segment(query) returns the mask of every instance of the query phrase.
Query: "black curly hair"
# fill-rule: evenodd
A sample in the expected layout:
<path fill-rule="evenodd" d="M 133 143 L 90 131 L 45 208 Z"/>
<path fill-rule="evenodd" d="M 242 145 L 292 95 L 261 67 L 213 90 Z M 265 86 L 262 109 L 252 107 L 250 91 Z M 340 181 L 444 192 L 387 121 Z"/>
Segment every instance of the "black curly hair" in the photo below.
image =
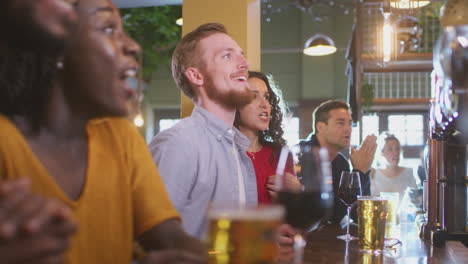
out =
<path fill-rule="evenodd" d="M 6 53 L 0 54 L 0 113 L 10 118 L 17 115 L 22 116 L 30 120 L 34 124 L 39 123 L 49 95 L 52 82 L 57 73 L 57 69 L 56 65 L 57 57 L 53 55 L 30 51 L 20 51 L 19 50 Z"/>
<path fill-rule="evenodd" d="M 267 130 L 259 132 L 259 140 L 260 144 L 264 145 L 268 145 L 273 148 L 275 154 L 279 156 L 282 146 L 286 145 L 286 141 L 283 137 L 284 132 L 283 129 L 283 119 L 286 115 L 288 111 L 287 107 L 283 100 L 281 90 L 277 86 L 271 75 L 267 75 L 263 73 L 255 71 L 249 71 L 249 78 L 256 78 L 261 80 L 265 83 L 269 93 L 270 97 L 269 102 L 271 106 L 271 118 L 269 123 L 269 127 Z M 240 120 L 240 116 L 237 110 L 234 126 L 239 127 Z"/>

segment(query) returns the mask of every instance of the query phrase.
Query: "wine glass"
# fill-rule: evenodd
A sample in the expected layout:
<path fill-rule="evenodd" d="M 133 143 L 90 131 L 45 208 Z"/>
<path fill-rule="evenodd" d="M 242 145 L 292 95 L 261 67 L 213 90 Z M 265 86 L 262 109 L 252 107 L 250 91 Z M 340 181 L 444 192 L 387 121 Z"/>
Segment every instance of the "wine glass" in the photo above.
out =
<path fill-rule="evenodd" d="M 302 182 L 304 186 L 304 190 L 300 192 L 295 192 L 280 190 L 277 197 L 277 202 L 283 205 L 286 210 L 286 222 L 300 232 L 294 238 L 294 264 L 298 263 L 302 263 L 303 249 L 306 243 L 303 237 L 305 233 L 309 232 L 317 227 L 321 219 L 325 218 L 330 216 L 333 206 L 333 194 L 331 170 L 331 165 L 328 159 L 328 151 L 324 148 L 320 149 L 310 149 L 300 154 L 300 159 Z"/>
<path fill-rule="evenodd" d="M 353 172 L 343 171 L 341 175 L 338 191 L 338 196 L 343 203 L 347 206 L 347 231 L 345 235 L 336 236 L 337 238 L 343 240 L 348 241 L 357 239 L 357 237 L 351 236 L 349 232 L 350 220 L 350 214 L 352 207 L 356 204 L 358 196 L 362 195 L 362 191 L 359 173 Z"/>

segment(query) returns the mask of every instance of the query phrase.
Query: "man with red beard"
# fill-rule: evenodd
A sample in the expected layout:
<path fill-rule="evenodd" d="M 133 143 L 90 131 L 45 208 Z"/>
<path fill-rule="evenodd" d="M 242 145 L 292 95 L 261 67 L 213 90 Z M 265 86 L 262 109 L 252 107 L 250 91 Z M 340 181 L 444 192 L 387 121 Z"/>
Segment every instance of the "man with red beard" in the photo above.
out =
<path fill-rule="evenodd" d="M 227 204 L 250 205 L 257 205 L 257 193 L 255 171 L 246 151 L 250 143 L 248 139 L 233 126 L 236 110 L 253 100 L 253 94 L 248 87 L 248 63 L 241 48 L 228 34 L 224 26 L 216 23 L 208 23 L 199 27 L 185 36 L 176 47 L 172 59 L 172 74 L 178 86 L 194 103 L 195 107 L 190 117 L 185 118 L 173 127 L 160 133 L 154 137 L 149 146 L 172 201 L 182 217 L 184 229 L 190 234 L 201 239 L 205 232 L 204 228 L 205 212 L 211 202 Z"/>

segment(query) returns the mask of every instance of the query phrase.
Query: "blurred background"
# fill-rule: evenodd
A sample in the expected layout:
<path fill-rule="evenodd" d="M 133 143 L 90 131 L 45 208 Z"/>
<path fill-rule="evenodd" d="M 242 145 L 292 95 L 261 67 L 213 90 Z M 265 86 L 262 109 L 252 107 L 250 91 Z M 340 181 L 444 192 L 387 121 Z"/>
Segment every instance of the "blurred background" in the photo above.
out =
<path fill-rule="evenodd" d="M 295 145 L 300 138 L 305 138 L 312 130 L 312 111 L 319 103 L 332 98 L 346 100 L 352 105 L 355 122 L 352 135 L 352 144 L 357 146 L 367 134 L 388 131 L 400 139 L 404 158 L 401 165 L 416 168 L 420 160 L 420 154 L 427 139 L 429 100 L 431 96 L 432 49 L 435 42 L 440 33 L 440 10 L 445 1 L 388 1 L 366 0 L 360 10 L 356 10 L 355 1 L 351 0 L 324 1 L 320 0 L 260 0 L 261 9 L 261 71 L 274 75 L 290 108 L 290 115 L 284 128 L 289 145 Z M 181 26 L 175 23 L 182 15 L 183 0 L 114 0 L 121 9 L 126 29 L 143 47 L 143 63 L 142 82 L 144 98 L 141 104 L 142 132 L 148 140 L 158 132 L 171 126 L 180 119 L 180 93 L 173 81 L 170 70 L 170 56 L 181 35 Z M 333 53 L 321 56 L 311 56 L 304 54 L 305 44 L 318 34 L 325 36 L 337 50 Z M 356 82 L 356 50 L 362 51 L 360 64 L 363 73 Z M 386 12 L 391 12 L 391 16 L 386 16 Z"/>

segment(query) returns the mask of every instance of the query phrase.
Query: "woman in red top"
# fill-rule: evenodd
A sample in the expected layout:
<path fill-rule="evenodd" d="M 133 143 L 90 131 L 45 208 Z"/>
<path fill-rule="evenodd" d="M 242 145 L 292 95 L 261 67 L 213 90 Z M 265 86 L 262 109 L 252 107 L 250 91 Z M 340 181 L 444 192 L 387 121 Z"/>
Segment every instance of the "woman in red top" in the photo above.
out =
<path fill-rule="evenodd" d="M 243 134 L 247 136 L 251 142 L 247 152 L 253 163 L 256 174 L 258 193 L 258 202 L 262 204 L 267 204 L 272 202 L 272 197 L 275 194 L 274 183 L 277 165 L 281 148 L 287 143 L 283 137 L 283 130 L 281 126 L 285 110 L 285 107 L 281 97 L 281 92 L 275 87 L 272 79 L 261 72 L 256 72 L 250 71 L 248 81 L 250 88 L 255 94 L 255 99 L 249 104 L 240 109 L 237 114 L 235 124 Z M 294 191 L 300 191 L 302 187 L 295 175 L 293 159 L 290 154 L 286 165 L 283 185 L 285 190 Z"/>

